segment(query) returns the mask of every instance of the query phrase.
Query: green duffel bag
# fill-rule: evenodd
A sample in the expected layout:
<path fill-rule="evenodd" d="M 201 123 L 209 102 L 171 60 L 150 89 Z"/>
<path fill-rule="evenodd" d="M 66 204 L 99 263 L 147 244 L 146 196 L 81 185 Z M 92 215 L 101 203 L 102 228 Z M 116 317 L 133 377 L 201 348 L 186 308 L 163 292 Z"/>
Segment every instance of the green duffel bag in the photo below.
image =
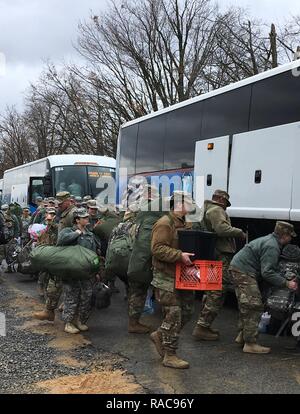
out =
<path fill-rule="evenodd" d="M 136 221 L 138 228 L 138 232 L 133 247 L 129 262 L 128 271 L 128 281 L 138 283 L 149 285 L 153 279 L 152 266 L 151 237 L 152 229 L 154 225 L 166 212 L 163 211 L 162 206 L 162 198 L 149 203 L 149 211 L 141 211 L 137 214 Z"/>
<path fill-rule="evenodd" d="M 99 240 L 104 240 L 108 242 L 110 237 L 113 230 L 121 221 L 122 220 L 118 217 L 110 217 L 103 221 L 100 220 L 100 223 L 95 226 L 93 230 L 94 234 L 95 234 L 101 239 Z"/>
<path fill-rule="evenodd" d="M 88 279 L 94 276 L 100 270 L 100 259 L 93 251 L 79 245 L 73 246 L 50 246 L 42 245 L 35 248 L 30 254 L 30 258 L 33 268 L 37 271 L 44 271 L 60 277 L 64 280 L 74 279 L 77 280 Z"/>
<path fill-rule="evenodd" d="M 127 281 L 127 273 L 129 261 L 131 254 L 133 246 L 134 241 L 135 223 L 132 221 L 128 221 L 119 224 L 114 230 L 112 234 L 111 238 L 109 242 L 105 260 L 105 274 L 108 279 L 118 276 L 122 281 Z"/>

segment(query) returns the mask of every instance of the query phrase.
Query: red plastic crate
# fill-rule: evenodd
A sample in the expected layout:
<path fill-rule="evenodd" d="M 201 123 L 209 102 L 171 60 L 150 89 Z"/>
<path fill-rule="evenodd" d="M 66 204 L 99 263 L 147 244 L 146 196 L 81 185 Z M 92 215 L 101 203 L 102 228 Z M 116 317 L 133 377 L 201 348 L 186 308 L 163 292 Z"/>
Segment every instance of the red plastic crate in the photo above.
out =
<path fill-rule="evenodd" d="M 210 261 L 198 260 L 193 262 L 193 266 L 186 266 L 180 263 L 177 263 L 176 268 L 176 278 L 175 285 L 176 289 L 185 290 L 222 290 L 222 267 L 223 265 L 221 261 Z"/>

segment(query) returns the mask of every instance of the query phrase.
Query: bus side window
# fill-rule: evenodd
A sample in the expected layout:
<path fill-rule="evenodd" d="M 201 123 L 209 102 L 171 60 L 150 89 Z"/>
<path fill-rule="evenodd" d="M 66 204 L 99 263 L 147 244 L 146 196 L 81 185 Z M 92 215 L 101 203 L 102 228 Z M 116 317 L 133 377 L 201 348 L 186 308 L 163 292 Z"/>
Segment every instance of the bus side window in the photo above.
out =
<path fill-rule="evenodd" d="M 41 197 L 44 198 L 44 185 L 43 178 L 31 178 L 30 180 L 29 197 L 29 201 L 32 203 L 36 204 L 36 199 L 37 197 Z"/>

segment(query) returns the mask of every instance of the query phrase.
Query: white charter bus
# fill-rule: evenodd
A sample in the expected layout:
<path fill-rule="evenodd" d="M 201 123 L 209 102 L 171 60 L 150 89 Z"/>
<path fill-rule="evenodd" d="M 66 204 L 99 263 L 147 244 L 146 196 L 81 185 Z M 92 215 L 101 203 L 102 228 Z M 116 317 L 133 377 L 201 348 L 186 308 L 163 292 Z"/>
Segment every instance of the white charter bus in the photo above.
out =
<path fill-rule="evenodd" d="M 230 193 L 232 205 L 229 212 L 234 224 L 248 229 L 251 239 L 272 230 L 275 220 L 285 220 L 293 222 L 300 233 L 300 59 L 279 67 L 158 111 L 127 123 L 122 126 L 119 133 L 117 163 L 117 175 L 119 188 L 125 187 L 126 183 L 119 171 L 127 168 L 129 177 L 143 175 L 149 182 L 154 177 L 181 177 L 183 189 L 193 191 L 192 179 L 194 182 L 194 196 L 199 206 L 205 198 L 211 197 L 214 190 L 218 188 L 225 189 Z M 202 177 L 204 181 L 204 198 L 203 190 L 197 191 L 196 177 Z"/>
<path fill-rule="evenodd" d="M 37 196 L 45 197 L 54 196 L 61 191 L 68 191 L 75 196 L 81 196 L 90 195 L 96 199 L 104 189 L 103 184 L 103 177 L 115 178 L 115 159 L 106 156 L 84 155 L 67 155 L 54 155 L 13 168 L 4 172 L 3 181 L 2 203 L 7 203 L 18 202 L 22 207 L 29 205 L 34 207 Z"/>

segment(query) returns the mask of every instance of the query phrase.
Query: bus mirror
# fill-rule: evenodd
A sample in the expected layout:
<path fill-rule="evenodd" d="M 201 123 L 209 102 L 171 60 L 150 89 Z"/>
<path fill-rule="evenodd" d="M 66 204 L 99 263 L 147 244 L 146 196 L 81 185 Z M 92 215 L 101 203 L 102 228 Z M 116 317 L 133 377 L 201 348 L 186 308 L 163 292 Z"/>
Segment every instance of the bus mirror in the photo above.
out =
<path fill-rule="evenodd" d="M 51 181 L 51 177 L 45 177 L 44 182 L 44 192 L 45 196 L 49 196 L 51 195 L 52 185 Z"/>

